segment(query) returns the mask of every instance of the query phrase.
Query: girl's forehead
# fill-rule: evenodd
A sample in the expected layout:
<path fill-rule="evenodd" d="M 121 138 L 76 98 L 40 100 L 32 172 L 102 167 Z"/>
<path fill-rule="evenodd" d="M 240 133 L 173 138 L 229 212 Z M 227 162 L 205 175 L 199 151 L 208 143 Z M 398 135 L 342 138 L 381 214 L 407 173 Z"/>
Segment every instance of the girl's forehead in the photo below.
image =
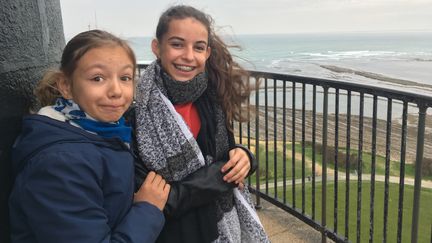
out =
<path fill-rule="evenodd" d="M 196 19 L 191 17 L 187 17 L 189 18 L 179 19 L 174 19 L 169 22 L 167 33 L 164 35 L 168 38 L 169 38 L 174 35 L 176 36 L 180 35 L 180 36 L 184 35 L 189 36 L 194 36 L 207 39 L 208 37 L 208 32 L 207 28 L 203 23 Z"/>
<path fill-rule="evenodd" d="M 134 68 L 134 63 L 128 52 L 122 47 L 118 45 L 113 46 L 104 46 L 93 48 L 89 50 L 78 60 L 75 71 L 79 71 L 81 72 L 89 70 L 93 68 L 105 68 L 109 67 L 111 68 L 116 67 L 114 68 L 121 67 L 129 67 Z"/>

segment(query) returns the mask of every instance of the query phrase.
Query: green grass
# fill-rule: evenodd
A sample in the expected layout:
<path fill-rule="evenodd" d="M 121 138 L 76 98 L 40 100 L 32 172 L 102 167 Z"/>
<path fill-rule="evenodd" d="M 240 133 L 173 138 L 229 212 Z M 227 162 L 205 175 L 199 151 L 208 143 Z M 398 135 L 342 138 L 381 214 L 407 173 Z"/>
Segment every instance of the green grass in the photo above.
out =
<path fill-rule="evenodd" d="M 262 143 L 259 148 L 259 153 L 260 183 L 265 183 L 266 175 L 269 181 L 274 180 L 274 142 L 269 142 L 267 154 L 268 160 L 266 160 L 266 152 L 265 145 Z M 276 155 L 276 168 L 278 181 L 283 179 L 283 158 L 282 143 L 279 143 Z M 362 152 L 362 174 L 371 174 L 372 170 L 372 154 L 367 152 Z M 292 148 L 291 144 L 287 142 L 286 149 L 286 160 L 285 164 L 286 168 L 286 177 L 288 180 L 292 178 L 292 159 L 291 161 Z M 376 155 L 375 175 L 385 175 L 385 157 L 380 155 Z M 400 161 L 390 161 L 389 176 L 400 176 Z M 405 164 L 405 178 L 415 178 L 415 168 L 413 164 Z M 298 179 L 302 177 L 302 161 L 296 157 L 295 162 L 295 178 Z M 312 161 L 312 147 L 310 144 L 306 144 L 305 149 L 305 159 L 308 161 Z M 315 160 L 317 164 L 322 165 L 322 155 L 320 150 L 316 149 L 316 153 Z M 306 177 L 312 175 L 311 162 L 305 164 L 305 173 Z M 296 156 L 301 158 L 302 147 L 300 143 L 296 143 L 295 148 Z M 331 169 L 335 169 L 334 162 L 328 160 L 327 167 Z M 423 176 L 421 179 L 432 180 L 432 176 Z M 338 168 L 339 173 L 345 173 L 345 168 Z M 351 149 L 351 154 L 357 154 L 357 150 Z M 345 152 L 345 148 L 339 148 L 339 151 Z M 255 182 L 255 176 L 253 176 L 252 181 Z M 267 165 L 268 170 L 266 170 L 266 161 L 268 161 Z"/>
<path fill-rule="evenodd" d="M 269 144 L 269 149 L 266 155 L 264 145 L 260 145 L 259 150 L 259 160 L 260 182 L 261 184 L 265 183 L 267 177 L 269 183 L 274 181 L 275 175 L 274 153 L 273 149 L 274 143 Z M 279 180 L 283 180 L 283 168 L 284 164 L 282 148 L 276 152 L 276 177 Z M 286 179 L 291 181 L 292 177 L 292 170 L 291 149 L 291 145 L 287 145 L 285 166 L 286 170 Z M 295 178 L 298 179 L 302 178 L 302 164 L 301 160 L 295 159 Z M 305 176 L 312 176 L 312 170 L 310 164 L 305 163 Z M 301 151 L 301 145 L 295 144 L 295 151 Z M 251 177 L 251 181 L 255 184 L 256 178 L 255 174 Z M 268 161 L 267 166 L 266 163 L 266 157 L 267 155 Z M 306 158 L 308 156 L 306 153 Z"/>
<path fill-rule="evenodd" d="M 276 158 L 276 174 L 275 176 L 274 149 L 274 142 L 268 142 L 267 160 L 265 143 L 260 143 L 259 151 L 260 171 L 260 184 L 264 185 L 266 178 L 270 186 L 268 194 L 278 198 L 282 201 L 283 191 L 282 185 L 283 175 L 283 160 L 282 143 L 278 143 Z M 431 242 L 431 232 L 432 212 L 427 206 L 432 200 L 432 190 L 423 188 L 421 192 L 420 213 L 418 235 L 419 242 Z M 398 217 L 399 185 L 390 183 L 389 188 L 388 215 L 387 224 L 387 242 L 396 242 Z M 383 242 L 384 211 L 384 183 L 376 181 L 375 186 L 374 221 L 374 242 Z M 361 199 L 361 227 L 360 242 L 369 242 L 370 194 L 371 181 L 363 181 Z M 411 232 L 413 194 L 413 186 L 405 185 L 403 213 L 402 242 L 410 242 Z M 357 204 L 357 181 L 351 181 L 349 196 L 349 241 L 356 242 Z M 337 231 L 339 235 L 345 235 L 345 181 L 338 181 L 338 214 L 337 218 L 338 222 Z M 334 181 L 327 181 L 327 220 L 326 224 L 329 229 L 334 229 L 334 212 L 335 208 Z M 305 185 L 305 206 L 306 214 L 312 216 L 312 186 L 310 182 Z M 302 151 L 301 144 L 297 143 L 295 147 L 296 154 L 295 167 L 295 178 L 300 179 L 302 175 L 301 155 Z M 315 196 L 316 203 L 315 208 L 315 220 L 321 221 L 321 183 L 317 181 Z M 372 154 L 363 151 L 362 158 L 362 174 L 370 174 L 372 170 Z M 292 175 L 291 144 L 286 144 L 286 180 L 291 181 Z M 305 172 L 306 176 L 312 175 L 311 163 L 312 159 L 312 146 L 308 143 L 305 148 L 305 157 L 306 161 Z M 376 155 L 375 175 L 385 175 L 385 156 Z M 400 161 L 390 161 L 389 176 L 400 176 Z M 302 200 L 301 184 L 296 184 L 296 208 L 301 210 Z M 405 178 L 414 178 L 414 167 L 411 163 L 405 166 Z M 286 191 L 286 201 L 293 206 L 292 191 L 292 186 L 288 185 Z M 322 163 L 321 151 L 316 150 L 316 162 L 319 167 Z M 276 177 L 279 182 L 276 197 L 272 186 Z M 335 168 L 333 162 L 329 161 L 327 166 L 331 169 Z M 345 174 L 345 168 L 338 168 L 339 174 Z M 251 178 L 251 184 L 255 184 L 256 177 L 254 174 Z M 423 179 L 431 180 L 432 176 L 423 177 Z M 338 150 L 345 152 L 345 147 Z M 351 149 L 351 154 L 358 152 Z"/>
<path fill-rule="evenodd" d="M 432 189 L 423 189 L 421 192 L 420 213 L 418 233 L 418 242 L 431 242 L 431 231 L 432 213 L 429 204 L 432 200 Z M 399 185 L 395 184 L 389 184 L 389 197 L 387 227 L 387 242 L 396 242 L 397 233 L 399 190 Z M 374 222 L 374 242 L 383 242 L 384 208 L 384 182 L 375 182 Z M 361 224 L 360 242 L 368 242 L 370 225 L 369 221 L 370 215 L 370 182 L 362 182 L 361 205 Z M 411 231 L 413 193 L 413 186 L 406 185 L 404 191 L 402 238 L 402 242 L 410 242 Z M 357 216 L 357 182 L 351 180 L 349 195 L 349 241 L 356 242 Z M 338 182 L 338 190 L 337 231 L 339 235 L 345 236 L 345 194 L 346 182 Z M 334 229 L 334 204 L 335 198 L 334 191 L 334 182 L 327 183 L 327 203 L 326 224 L 328 228 Z M 315 220 L 321 223 L 321 195 L 322 191 L 321 183 L 317 183 L 315 195 Z M 311 183 L 307 183 L 305 193 L 305 210 L 306 214 L 312 216 L 312 192 Z M 296 185 L 296 208 L 301 211 L 302 204 L 301 189 L 301 185 Z M 292 193 L 292 187 L 288 186 L 286 191 L 287 201 L 291 206 L 293 204 Z M 277 197 L 282 200 L 283 187 L 279 187 Z M 274 197 L 274 190 L 270 188 L 269 195 Z"/>

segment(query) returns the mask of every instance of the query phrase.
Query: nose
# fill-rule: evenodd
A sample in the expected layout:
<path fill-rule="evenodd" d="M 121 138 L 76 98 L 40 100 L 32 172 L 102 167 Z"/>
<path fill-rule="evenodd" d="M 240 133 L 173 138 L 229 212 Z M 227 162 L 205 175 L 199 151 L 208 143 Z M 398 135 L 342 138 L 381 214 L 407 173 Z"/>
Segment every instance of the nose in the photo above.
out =
<path fill-rule="evenodd" d="M 110 82 L 108 93 L 108 96 L 111 98 L 117 98 L 121 96 L 122 94 L 122 88 L 120 82 L 122 81 L 117 78 L 113 79 L 112 78 L 112 82 Z"/>
<path fill-rule="evenodd" d="M 185 60 L 192 61 L 194 57 L 194 51 L 192 46 L 189 46 L 184 49 L 183 57 Z"/>

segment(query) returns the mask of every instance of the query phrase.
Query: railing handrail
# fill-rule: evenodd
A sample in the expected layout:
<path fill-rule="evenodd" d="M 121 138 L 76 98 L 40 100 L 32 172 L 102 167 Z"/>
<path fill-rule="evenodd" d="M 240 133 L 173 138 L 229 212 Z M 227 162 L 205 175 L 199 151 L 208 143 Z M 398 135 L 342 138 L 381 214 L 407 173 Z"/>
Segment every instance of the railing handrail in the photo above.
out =
<path fill-rule="evenodd" d="M 345 90 L 350 90 L 356 92 L 386 97 L 428 106 L 432 108 L 432 93 L 430 96 L 416 93 L 413 91 L 406 91 L 398 89 L 386 88 L 387 87 L 376 86 L 369 84 L 364 84 L 356 83 L 340 80 L 336 80 L 304 76 L 281 73 L 251 70 L 248 70 L 250 76 L 262 78 L 268 78 L 277 79 L 283 81 L 287 81 L 303 83 L 314 85 L 327 86 L 331 88 L 337 88 Z"/>

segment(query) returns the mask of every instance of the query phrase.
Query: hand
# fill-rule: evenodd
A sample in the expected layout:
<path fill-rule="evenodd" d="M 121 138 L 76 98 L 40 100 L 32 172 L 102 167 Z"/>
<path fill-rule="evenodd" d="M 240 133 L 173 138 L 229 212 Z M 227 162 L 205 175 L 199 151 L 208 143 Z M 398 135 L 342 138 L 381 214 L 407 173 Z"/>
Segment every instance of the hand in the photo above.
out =
<path fill-rule="evenodd" d="M 243 190 L 245 186 L 244 181 L 240 181 L 242 182 L 239 182 L 237 188 L 242 191 Z"/>
<path fill-rule="evenodd" d="M 148 173 L 148 174 L 145 180 L 138 191 L 134 196 L 134 202 L 140 202 L 145 201 L 157 207 L 162 211 L 167 201 L 170 189 L 170 185 L 166 183 L 166 181 L 159 175 L 152 171 Z"/>
<path fill-rule="evenodd" d="M 235 148 L 231 150 L 230 149 L 229 154 L 230 159 L 222 168 L 221 170 L 223 174 L 224 173 L 230 169 L 231 168 L 232 168 L 230 172 L 225 175 L 223 179 L 228 182 L 233 182 L 233 181 L 237 184 L 238 184 L 244 180 L 248 174 L 249 171 L 251 166 L 250 167 L 250 162 L 248 154 L 242 149 L 240 148 Z"/>

